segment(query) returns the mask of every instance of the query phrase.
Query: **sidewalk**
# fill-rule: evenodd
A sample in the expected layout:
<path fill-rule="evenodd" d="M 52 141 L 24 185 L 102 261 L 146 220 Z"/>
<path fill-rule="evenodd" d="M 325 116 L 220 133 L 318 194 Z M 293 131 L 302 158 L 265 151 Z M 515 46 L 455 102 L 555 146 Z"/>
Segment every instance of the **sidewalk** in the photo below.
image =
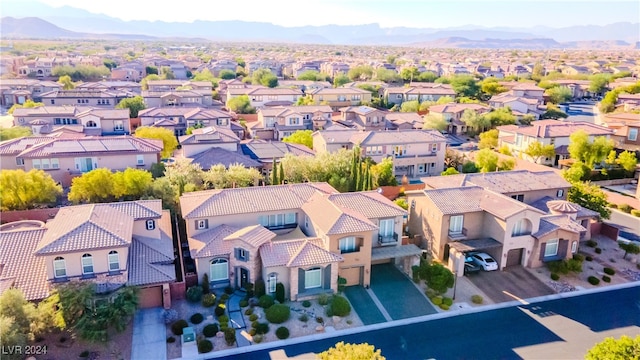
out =
<path fill-rule="evenodd" d="M 132 351 L 131 360 L 163 359 L 167 359 L 166 344 L 166 326 L 163 319 L 163 310 L 160 306 L 156 308 L 138 310 L 135 315 L 133 322 Z"/>

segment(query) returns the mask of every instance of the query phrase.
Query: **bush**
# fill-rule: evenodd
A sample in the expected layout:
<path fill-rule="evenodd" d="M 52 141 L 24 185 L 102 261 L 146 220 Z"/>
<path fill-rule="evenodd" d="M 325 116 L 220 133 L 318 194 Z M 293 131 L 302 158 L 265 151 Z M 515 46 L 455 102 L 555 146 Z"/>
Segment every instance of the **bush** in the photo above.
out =
<path fill-rule="evenodd" d="M 207 324 L 203 329 L 203 335 L 206 337 L 214 337 L 217 333 L 219 330 L 218 325 L 216 324 Z"/>
<path fill-rule="evenodd" d="M 447 305 L 443 303 L 444 304 L 441 304 L 439 305 L 440 309 L 445 310 L 449 310 L 449 305 Z"/>
<path fill-rule="evenodd" d="M 197 346 L 199 354 L 200 353 L 207 353 L 212 351 L 213 349 L 213 344 L 208 340 L 205 339 L 198 341 Z"/>
<path fill-rule="evenodd" d="M 453 302 L 453 299 L 452 298 L 444 297 L 442 303 L 443 304 L 449 306 L 449 307 L 452 306 Z"/>
<path fill-rule="evenodd" d="M 242 308 L 247 307 L 249 304 L 248 300 L 244 300 L 244 299 L 239 302 L 239 306 Z"/>
<path fill-rule="evenodd" d="M 420 266 L 416 265 L 413 265 L 411 269 L 412 269 L 412 279 L 414 283 L 419 283 L 420 281 Z"/>
<path fill-rule="evenodd" d="M 433 304 L 438 306 L 442 304 L 443 299 L 442 296 L 436 296 L 431 299 L 431 300 Z"/>
<path fill-rule="evenodd" d="M 302 322 L 306 322 L 310 319 L 309 318 L 307 314 L 302 314 L 299 318 L 300 321 Z"/>
<path fill-rule="evenodd" d="M 323 306 L 328 304 L 330 299 L 330 297 L 328 294 L 324 293 L 323 293 L 319 295 L 317 299 L 318 303 Z"/>
<path fill-rule="evenodd" d="M 284 303 L 285 299 L 285 289 L 283 284 L 279 282 L 276 284 L 275 298 L 280 304 Z"/>
<path fill-rule="evenodd" d="M 560 276 L 556 273 L 551 273 L 550 278 L 555 281 L 559 280 Z"/>
<path fill-rule="evenodd" d="M 581 262 L 585 260 L 585 256 L 581 254 L 580 254 L 577 253 L 573 255 L 573 259 L 577 261 L 580 261 Z"/>
<path fill-rule="evenodd" d="M 258 302 L 258 306 L 262 307 L 263 309 L 267 309 L 271 307 L 275 303 L 274 298 L 269 295 L 264 295 L 260 297 Z"/>
<path fill-rule="evenodd" d="M 567 269 L 570 271 L 578 273 L 582 272 L 582 262 L 581 260 L 573 259 L 568 259 L 570 260 L 565 260 L 567 263 Z"/>
<path fill-rule="evenodd" d="M 609 276 L 605 275 L 603 275 L 602 278 L 603 281 L 607 283 L 610 283 L 611 282 L 611 278 Z"/>
<path fill-rule="evenodd" d="M 438 296 L 438 293 L 434 289 L 428 288 L 425 291 L 425 295 L 430 299 L 431 299 L 436 296 Z"/>
<path fill-rule="evenodd" d="M 254 329 L 258 327 L 259 323 L 256 319 L 255 321 L 252 321 L 251 325 Z"/>
<path fill-rule="evenodd" d="M 289 331 L 287 327 L 282 326 L 276 329 L 276 334 L 277 338 L 283 340 L 283 339 L 287 339 L 289 336 Z"/>
<path fill-rule="evenodd" d="M 590 262 L 593 261 L 593 257 L 588 255 L 585 257 L 585 260 Z"/>
<path fill-rule="evenodd" d="M 349 315 L 351 310 L 351 306 L 347 299 L 341 296 L 335 295 L 331 302 L 331 308 L 333 316 L 339 316 L 343 317 Z"/>
<path fill-rule="evenodd" d="M 168 337 L 167 336 L 166 342 L 169 343 L 174 343 L 176 342 L 176 338 L 172 336 Z"/>
<path fill-rule="evenodd" d="M 329 306 L 328 305 L 325 309 L 325 315 L 329 317 L 332 317 L 334 315 L 333 312 L 332 308 Z"/>
<path fill-rule="evenodd" d="M 229 295 L 233 293 L 234 292 L 234 288 L 230 286 L 226 286 L 224 290 L 225 294 L 228 294 Z"/>
<path fill-rule="evenodd" d="M 627 204 L 623 204 L 618 206 L 618 209 L 626 213 L 630 213 L 632 209 L 633 208 L 629 205 Z"/>
<path fill-rule="evenodd" d="M 594 285 L 594 286 L 599 284 L 600 280 L 597 278 L 593 276 L 589 276 L 588 278 L 588 282 L 592 285 Z"/>
<path fill-rule="evenodd" d="M 243 287 L 246 293 L 246 297 L 250 298 L 255 296 L 254 285 L 253 283 L 246 283 Z"/>
<path fill-rule="evenodd" d="M 209 293 L 202 296 L 202 303 L 203 307 L 210 307 L 214 306 L 216 302 L 216 298 L 214 294 Z"/>
<path fill-rule="evenodd" d="M 232 328 L 228 328 L 224 330 L 224 335 L 226 343 L 230 346 L 236 343 L 236 330 Z"/>
<path fill-rule="evenodd" d="M 604 273 L 608 275 L 612 275 L 611 276 L 615 275 L 615 270 L 611 268 L 607 267 L 606 266 L 603 270 Z"/>
<path fill-rule="evenodd" d="M 220 296 L 220 300 L 223 301 L 227 302 L 226 301 L 230 298 L 230 295 L 226 293 L 224 293 Z"/>
<path fill-rule="evenodd" d="M 196 324 L 196 325 L 202 323 L 202 322 L 204 319 L 203 315 L 200 313 L 194 313 L 190 318 L 191 323 Z"/>
<path fill-rule="evenodd" d="M 595 252 L 598 254 L 601 254 L 602 253 L 602 249 L 600 248 L 595 248 Z"/>
<path fill-rule="evenodd" d="M 309 308 L 311 306 L 311 302 L 307 300 L 305 300 L 302 302 L 302 306 L 306 308 Z"/>
<path fill-rule="evenodd" d="M 166 311 L 165 309 L 163 315 L 165 324 L 170 324 L 177 320 L 178 320 L 178 314 L 176 310 L 172 309 L 167 309 Z"/>
<path fill-rule="evenodd" d="M 343 292 L 345 290 L 347 282 L 347 279 L 342 277 L 338 276 L 338 285 L 337 289 L 339 292 Z"/>
<path fill-rule="evenodd" d="M 252 315 L 253 313 L 253 308 L 249 308 L 245 310 L 244 314 L 248 316 Z"/>
<path fill-rule="evenodd" d="M 209 294 L 210 292 L 210 286 L 209 277 L 207 273 L 203 274 L 202 285 L 203 294 Z"/>
<path fill-rule="evenodd" d="M 473 295 L 471 298 L 472 303 L 477 304 L 482 304 L 483 302 L 483 297 L 479 295 Z"/>
<path fill-rule="evenodd" d="M 260 297 L 266 294 L 266 289 L 264 280 L 261 278 L 260 278 L 256 280 L 254 288 L 254 295 L 259 298 Z"/>
<path fill-rule="evenodd" d="M 203 291 L 202 287 L 198 286 L 194 286 L 189 288 L 188 287 L 186 294 L 187 300 L 194 303 L 199 302 L 201 301 L 203 293 Z"/>
<path fill-rule="evenodd" d="M 187 321 L 183 319 L 180 319 L 173 323 L 171 326 L 172 333 L 175 335 L 181 335 L 183 334 L 183 330 L 184 328 L 189 326 Z"/>
<path fill-rule="evenodd" d="M 588 240 L 586 243 L 587 246 L 593 248 L 595 248 L 597 246 L 597 242 L 593 240 Z"/>
<path fill-rule="evenodd" d="M 253 336 L 253 342 L 256 343 L 261 343 L 263 339 L 263 335 L 255 334 Z"/>
<path fill-rule="evenodd" d="M 218 317 L 218 320 L 221 325 L 226 324 L 228 325 L 229 319 L 230 318 L 226 315 L 221 315 L 223 316 Z"/>
<path fill-rule="evenodd" d="M 319 316 L 315 318 L 316 322 L 320 324 L 324 324 L 324 318 Z"/>
<path fill-rule="evenodd" d="M 253 328 L 249 330 L 249 334 L 252 336 L 256 336 L 257 335 L 256 330 L 257 329 Z"/>
<path fill-rule="evenodd" d="M 256 314 L 251 314 L 249 318 L 250 322 L 251 320 L 252 322 L 257 320 L 258 319 L 258 315 Z"/>
<path fill-rule="evenodd" d="M 640 210 L 634 209 L 632 210 L 631 210 L 630 214 L 636 217 L 640 217 Z"/>
<path fill-rule="evenodd" d="M 258 334 L 265 334 L 269 332 L 269 324 L 267 323 L 260 323 L 255 327 L 257 335 Z"/>
<path fill-rule="evenodd" d="M 265 310 L 265 315 L 267 320 L 272 323 L 280 324 L 289 319 L 290 315 L 290 309 L 287 305 L 281 304 L 275 304 Z"/>
<path fill-rule="evenodd" d="M 215 317 L 219 317 L 225 314 L 225 308 L 227 308 L 223 305 L 219 305 L 215 308 L 214 313 L 217 316 Z"/>

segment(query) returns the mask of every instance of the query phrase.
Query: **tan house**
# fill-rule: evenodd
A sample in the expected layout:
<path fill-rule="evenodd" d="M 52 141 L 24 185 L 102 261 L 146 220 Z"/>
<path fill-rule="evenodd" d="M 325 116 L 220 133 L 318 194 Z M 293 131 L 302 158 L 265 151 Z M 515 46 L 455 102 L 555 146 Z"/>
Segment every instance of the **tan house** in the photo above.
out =
<path fill-rule="evenodd" d="M 360 105 L 362 106 L 350 106 L 339 109 L 341 113 L 341 117 L 336 122 L 347 127 L 362 130 L 383 130 L 387 128 L 386 113 L 385 111 L 380 110 L 367 106 Z"/>
<path fill-rule="evenodd" d="M 451 103 L 447 104 L 433 105 L 429 107 L 429 114 L 441 115 L 443 119 L 449 123 L 448 128 L 448 132 L 455 135 L 464 134 L 471 129 L 461 120 L 462 116 L 466 110 L 470 110 L 479 115 L 487 113 L 491 110 L 489 107 L 479 104 L 465 103 Z"/>
<path fill-rule="evenodd" d="M 40 95 L 41 100 L 45 105 L 68 106 L 88 106 L 106 109 L 114 109 L 122 99 L 134 97 L 136 94 L 128 91 L 116 90 L 105 90 L 83 89 L 74 89 L 72 90 L 54 90 Z"/>
<path fill-rule="evenodd" d="M 73 281 L 83 281 L 95 283 L 97 292 L 112 292 L 123 286 L 141 286 L 140 307 L 171 306 L 169 284 L 176 281 L 173 248 L 171 217 L 169 211 L 162 209 L 160 200 L 142 200 L 130 202 L 78 205 L 61 208 L 55 218 L 45 223 L 29 220 L 5 224 L 0 227 L 0 243 L 4 246 L 0 256 L 0 267 L 4 270 L 0 274 L 0 292 L 12 286 L 22 290 L 27 300 L 40 300 L 47 297 L 53 285 Z"/>
<path fill-rule="evenodd" d="M 426 83 L 424 84 L 407 87 L 389 87 L 384 89 L 383 95 L 389 104 L 390 103 L 400 105 L 406 101 L 417 101 L 421 103 L 425 101 L 436 101 L 445 96 L 454 97 L 457 95 L 450 85 L 446 84 Z"/>
<path fill-rule="evenodd" d="M 195 261 L 199 279 L 206 273 L 213 286 L 228 286 L 240 287 L 260 279 L 265 282 L 268 293 L 275 293 L 276 282 L 284 285 L 287 298 L 294 300 L 306 299 L 326 292 L 331 293 L 337 291 L 338 277 L 346 279 L 348 285 L 370 286 L 371 264 L 395 261 L 408 273 L 422 251 L 414 245 L 401 245 L 400 237 L 405 211 L 376 192 L 368 192 L 341 194 L 326 183 L 307 183 L 273 186 L 203 191 L 183 195 L 179 200 L 187 226 L 191 256 Z M 265 198 L 278 200 L 265 202 Z"/>
<path fill-rule="evenodd" d="M 371 96 L 371 92 L 357 88 L 351 88 L 342 87 L 338 88 L 330 88 L 314 89 L 306 92 L 306 94 L 311 96 L 314 100 L 314 104 L 318 105 L 325 104 L 331 107 L 335 111 L 343 107 L 354 106 L 359 106 L 364 103 L 371 103 L 372 98 Z"/>
<path fill-rule="evenodd" d="M 37 102 L 41 102 L 41 94 L 61 89 L 62 85 L 52 81 L 44 81 L 32 79 L 2 79 L 2 83 L 0 85 L 0 105 L 7 107 L 10 107 L 15 104 L 23 104 L 25 101 L 30 99 Z"/>
<path fill-rule="evenodd" d="M 34 135 L 45 134 L 49 134 L 63 127 L 73 129 L 86 135 L 91 136 L 130 135 L 131 129 L 128 109 L 109 109 L 79 106 L 42 106 L 34 108 L 23 108 L 15 109 L 14 114 L 14 124 L 17 126 L 26 126 L 30 127 Z"/>
<path fill-rule="evenodd" d="M 639 134 L 640 130 L 640 114 L 634 113 L 613 113 L 611 114 L 601 115 L 601 119 L 606 127 L 615 131 L 616 132 L 610 136 L 616 143 L 616 147 L 619 148 L 632 151 L 636 151 L 640 150 L 640 138 Z"/>
<path fill-rule="evenodd" d="M 252 136 L 262 139 L 266 139 L 281 140 L 299 130 L 314 130 L 325 127 L 331 123 L 331 119 L 332 111 L 330 107 L 325 105 L 312 105 L 308 106 L 269 107 L 258 109 L 257 113 L 258 117 L 258 125 L 251 127 Z"/>
<path fill-rule="evenodd" d="M 298 99 L 303 96 L 302 91 L 296 88 L 270 88 L 253 86 L 244 88 L 234 87 L 229 87 L 226 91 L 226 103 L 228 107 L 228 100 L 244 95 L 248 96 L 251 106 L 257 109 L 274 106 L 289 106 L 295 104 Z"/>
<path fill-rule="evenodd" d="M 422 116 L 417 113 L 391 112 L 385 113 L 385 117 L 388 123 L 387 125 L 391 129 L 396 130 L 423 129 L 424 125 L 424 121 Z"/>

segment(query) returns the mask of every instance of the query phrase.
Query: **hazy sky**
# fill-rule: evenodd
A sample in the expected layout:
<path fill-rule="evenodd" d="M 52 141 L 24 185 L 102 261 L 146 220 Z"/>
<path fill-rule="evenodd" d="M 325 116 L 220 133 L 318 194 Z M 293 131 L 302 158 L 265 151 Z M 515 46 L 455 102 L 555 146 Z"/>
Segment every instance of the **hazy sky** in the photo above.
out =
<path fill-rule="evenodd" d="M 55 7 L 66 5 L 127 20 L 193 21 L 198 20 L 240 20 L 269 22 L 285 26 L 338 24 L 343 25 L 378 23 L 384 27 L 398 26 L 419 27 L 452 27 L 468 25 L 521 27 L 544 26 L 559 27 L 590 24 L 603 25 L 618 22 L 640 22 L 640 0 L 599 1 L 571 0 L 550 1 L 512 0 L 485 1 L 479 0 L 286 0 L 237 0 L 233 1 L 215 0 L 146 1 L 138 0 L 39 0 Z"/>

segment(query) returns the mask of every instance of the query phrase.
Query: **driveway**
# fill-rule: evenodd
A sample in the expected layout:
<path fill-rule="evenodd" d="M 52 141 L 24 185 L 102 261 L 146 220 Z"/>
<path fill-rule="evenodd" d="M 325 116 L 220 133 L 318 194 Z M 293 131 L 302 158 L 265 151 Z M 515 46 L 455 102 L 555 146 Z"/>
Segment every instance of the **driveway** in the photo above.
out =
<path fill-rule="evenodd" d="M 550 288 L 521 266 L 514 266 L 502 271 L 481 272 L 476 274 L 470 274 L 467 278 L 496 303 L 531 298 L 539 296 L 555 294 Z"/>
<path fill-rule="evenodd" d="M 136 312 L 133 322 L 132 351 L 131 360 L 163 359 L 167 359 L 166 346 L 166 328 L 163 317 L 163 309 L 159 307 L 147 309 L 141 309 Z"/>
<path fill-rule="evenodd" d="M 437 312 L 426 297 L 413 283 L 411 279 L 406 276 L 392 264 L 372 265 L 371 276 L 371 289 L 379 301 L 392 319 L 395 320 L 432 314 Z"/>

